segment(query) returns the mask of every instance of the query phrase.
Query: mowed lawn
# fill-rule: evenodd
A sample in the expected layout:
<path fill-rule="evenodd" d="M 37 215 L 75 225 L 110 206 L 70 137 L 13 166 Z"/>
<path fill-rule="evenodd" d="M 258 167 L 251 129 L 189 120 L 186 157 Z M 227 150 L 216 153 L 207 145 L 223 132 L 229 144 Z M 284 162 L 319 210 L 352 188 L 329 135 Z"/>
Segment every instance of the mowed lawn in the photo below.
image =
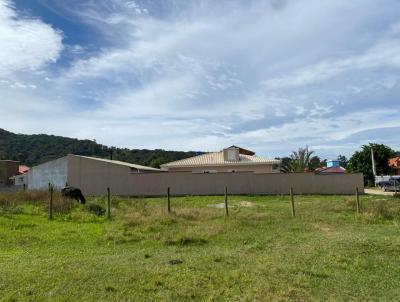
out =
<path fill-rule="evenodd" d="M 225 209 L 214 206 L 224 201 L 224 196 L 176 197 L 171 199 L 172 213 L 166 213 L 166 198 L 113 198 L 112 221 L 88 212 L 85 206 L 75 204 L 70 212 L 55 215 L 54 220 L 48 221 L 43 205 L 27 204 L 0 206 L 0 301 L 242 301 L 387 301 L 400 299 L 400 199 L 394 197 L 361 195 L 362 214 L 356 214 L 355 196 L 296 196 L 296 219 L 291 217 L 289 196 L 229 196 L 229 217 L 225 217 Z M 91 198 L 88 203 L 106 204 L 105 198 Z"/>

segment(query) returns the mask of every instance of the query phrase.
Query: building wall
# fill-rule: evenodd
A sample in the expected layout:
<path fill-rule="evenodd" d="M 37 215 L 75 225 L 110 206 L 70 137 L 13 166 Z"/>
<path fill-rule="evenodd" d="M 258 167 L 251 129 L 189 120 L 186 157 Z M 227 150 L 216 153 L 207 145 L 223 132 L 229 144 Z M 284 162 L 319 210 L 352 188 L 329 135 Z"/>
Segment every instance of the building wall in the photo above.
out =
<path fill-rule="evenodd" d="M 84 195 L 106 195 L 106 188 L 110 187 L 112 194 L 130 196 L 157 196 L 166 195 L 167 187 L 171 187 L 171 195 L 218 195 L 223 193 L 226 185 L 230 194 L 287 194 L 292 185 L 296 194 L 354 194 L 356 185 L 363 193 L 363 174 L 318 175 L 311 173 L 291 173 L 287 174 L 275 173 L 255 173 L 251 172 L 229 173 L 215 173 L 169 172 L 147 173 L 139 174 L 130 172 L 129 167 L 121 166 L 89 159 L 70 156 L 68 162 L 68 183 L 81 189 Z"/>
<path fill-rule="evenodd" d="M 80 188 L 84 195 L 102 195 L 106 194 L 106 188 L 109 187 L 115 192 L 121 192 L 120 195 L 129 195 L 131 179 L 132 175 L 143 175 L 136 172 L 138 171 L 132 171 L 130 167 L 124 166 L 102 161 L 86 158 L 79 157 L 72 155 L 68 155 L 68 184 Z"/>
<path fill-rule="evenodd" d="M 178 167 L 174 168 L 174 167 L 168 169 L 169 172 L 178 172 L 189 171 L 195 173 L 204 173 L 204 171 L 215 171 L 219 173 L 222 172 L 229 172 L 233 170 L 235 170 L 235 172 L 245 172 L 264 173 L 268 173 L 278 172 L 280 171 L 276 170 L 273 169 L 273 165 L 269 164 L 265 164 L 263 165 L 239 165 L 233 166 L 235 165 L 229 166 L 210 166 L 198 168 L 186 167 Z"/>
<path fill-rule="evenodd" d="M 178 195 L 214 195 L 223 194 L 226 185 L 230 194 L 287 194 L 292 186 L 296 194 L 354 194 L 356 185 L 363 193 L 363 178 L 362 174 L 320 175 L 312 173 L 275 174 L 273 173 L 257 174 L 249 172 L 243 173 L 226 173 L 204 174 L 197 174 L 184 172 L 134 176 L 130 185 L 130 195 L 136 195 L 140 196 L 165 195 L 168 186 L 171 188 L 171 194 Z"/>
<path fill-rule="evenodd" d="M 0 163 L 0 186 L 7 186 L 12 184 L 12 183 L 9 178 L 13 176 L 18 175 L 19 162 L 17 161 L 5 160 L 1 160 Z"/>
<path fill-rule="evenodd" d="M 140 173 L 133 172 L 129 167 L 101 161 L 69 155 L 69 156 L 32 168 L 28 175 L 28 189 L 42 189 L 47 187 L 49 181 L 59 187 L 64 186 L 66 181 L 70 185 L 80 188 L 84 195 L 105 195 L 109 186 L 112 194 L 130 196 L 161 196 L 166 194 L 168 186 L 172 195 L 219 195 L 224 193 L 225 186 L 227 186 L 229 194 L 287 194 L 292 186 L 296 194 L 354 194 L 356 185 L 363 193 L 363 174 L 340 174 L 320 175 L 312 173 L 257 173 L 249 172 L 227 173 L 208 173 L 174 172 Z"/>
<path fill-rule="evenodd" d="M 67 157 L 63 157 L 31 168 L 28 173 L 28 189 L 44 189 L 48 188 L 48 182 L 52 183 L 56 188 L 64 187 L 67 181 L 68 168 L 67 165 L 68 161 Z"/>

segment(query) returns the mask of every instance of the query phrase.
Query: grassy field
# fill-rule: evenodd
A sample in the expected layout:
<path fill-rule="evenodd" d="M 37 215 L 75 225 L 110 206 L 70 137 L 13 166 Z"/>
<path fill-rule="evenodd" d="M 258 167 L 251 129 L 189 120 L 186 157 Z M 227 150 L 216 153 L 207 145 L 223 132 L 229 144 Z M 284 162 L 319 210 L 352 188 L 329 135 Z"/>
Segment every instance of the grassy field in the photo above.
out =
<path fill-rule="evenodd" d="M 222 196 L 172 198 L 172 213 L 166 213 L 166 198 L 141 199 L 137 198 L 127 199 L 113 198 L 112 220 L 90 213 L 85 206 L 67 203 L 55 206 L 59 212 L 51 222 L 47 219 L 44 203 L 39 201 L 24 202 L 24 193 L 10 201 L 4 195 L 0 200 L 0 301 L 261 301 L 375 301 L 398 300 L 400 296 L 400 199 L 388 196 L 361 196 L 362 214 L 355 213 L 355 196 L 296 196 L 297 218 L 291 219 L 289 196 L 231 196 L 229 200 L 231 207 L 228 219 L 224 215 L 224 209 L 214 206 L 224 201 Z M 105 198 L 90 198 L 89 204 L 105 205 Z"/>

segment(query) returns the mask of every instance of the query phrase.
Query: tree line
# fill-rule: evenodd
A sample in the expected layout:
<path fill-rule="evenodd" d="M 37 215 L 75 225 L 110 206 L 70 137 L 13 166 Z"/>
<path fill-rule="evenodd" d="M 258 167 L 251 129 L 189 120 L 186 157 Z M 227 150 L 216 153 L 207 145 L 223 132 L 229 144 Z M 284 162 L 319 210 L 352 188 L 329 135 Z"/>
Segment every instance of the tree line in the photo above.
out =
<path fill-rule="evenodd" d="M 33 166 L 71 154 L 99 157 L 102 158 L 114 158 L 112 159 L 158 168 L 161 164 L 189 157 L 195 156 L 197 152 L 168 151 L 160 149 L 152 150 L 109 147 L 90 140 L 81 140 L 70 138 L 45 134 L 33 135 L 17 134 L 0 129 L 0 159 L 7 159 L 16 160 L 28 166 Z"/>

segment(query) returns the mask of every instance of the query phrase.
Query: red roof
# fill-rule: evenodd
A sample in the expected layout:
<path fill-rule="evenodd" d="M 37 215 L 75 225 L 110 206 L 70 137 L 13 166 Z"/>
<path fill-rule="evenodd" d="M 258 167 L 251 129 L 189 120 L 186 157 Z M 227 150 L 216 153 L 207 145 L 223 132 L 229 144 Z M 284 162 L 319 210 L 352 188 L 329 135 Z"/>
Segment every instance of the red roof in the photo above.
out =
<path fill-rule="evenodd" d="M 396 168 L 400 167 L 400 157 L 394 157 L 396 158 L 392 158 L 388 160 L 388 163 L 390 167 L 392 167 Z"/>
<path fill-rule="evenodd" d="M 29 167 L 28 167 L 24 165 L 19 165 L 19 174 L 25 174 L 29 171 Z"/>
<path fill-rule="evenodd" d="M 346 171 L 347 170 L 342 167 L 325 167 L 317 169 L 316 168 L 316 173 L 320 174 L 329 173 L 345 173 Z"/>

